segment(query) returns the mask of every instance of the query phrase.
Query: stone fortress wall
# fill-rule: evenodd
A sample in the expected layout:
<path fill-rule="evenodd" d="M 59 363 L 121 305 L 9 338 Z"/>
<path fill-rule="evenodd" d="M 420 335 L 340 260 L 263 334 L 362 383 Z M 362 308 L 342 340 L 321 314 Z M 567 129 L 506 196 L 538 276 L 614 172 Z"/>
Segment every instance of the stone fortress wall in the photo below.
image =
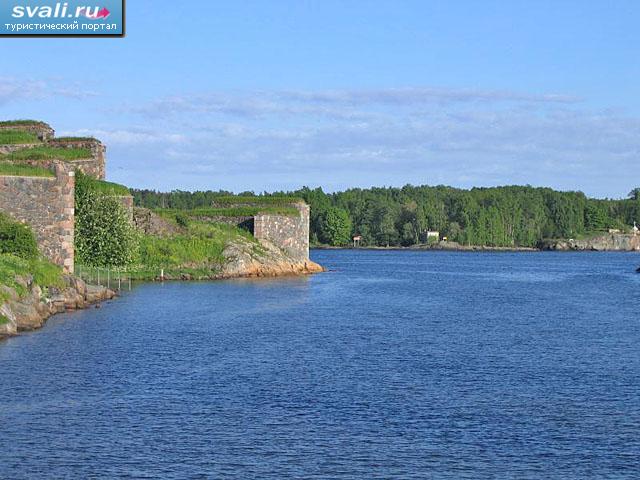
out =
<path fill-rule="evenodd" d="M 0 155 L 42 145 L 63 148 L 84 148 L 91 151 L 91 158 L 70 161 L 48 160 L 20 160 L 20 163 L 48 169 L 55 173 L 55 177 L 0 176 L 0 211 L 5 212 L 14 218 L 31 226 L 35 232 L 41 252 L 53 262 L 63 267 L 66 272 L 72 273 L 74 268 L 75 171 L 80 171 L 89 176 L 103 180 L 106 173 L 106 148 L 100 141 L 93 139 L 56 139 L 54 130 L 43 122 L 5 126 L 0 125 L 0 130 L 19 130 L 35 133 L 43 143 L 22 145 L 0 145 Z M 203 220 L 234 224 L 251 231 L 256 238 L 270 241 L 294 259 L 302 261 L 309 259 L 309 231 L 310 215 L 309 206 L 302 202 L 290 204 L 298 210 L 299 215 L 284 215 L 268 213 L 260 213 L 251 217 L 217 217 Z M 118 196 L 118 200 L 126 209 L 132 222 L 144 231 L 155 230 L 159 221 L 151 212 L 141 209 L 134 215 L 133 196 Z"/>
<path fill-rule="evenodd" d="M 309 259 L 309 239 L 310 217 L 310 207 L 305 203 L 297 203 L 292 205 L 299 211 L 299 216 L 294 216 L 267 214 L 257 214 L 254 218 L 254 228 L 253 233 L 256 239 L 264 239 L 269 241 L 283 250 L 294 259 L 303 261 Z"/>
<path fill-rule="evenodd" d="M 72 273 L 74 268 L 74 206 L 75 180 L 73 168 L 64 162 L 56 162 L 53 166 L 55 173 L 55 177 L 34 177 L 0 176 L 0 210 L 19 221 L 28 224 L 33 228 L 41 252 L 54 263 L 63 267 L 65 271 Z"/>
<path fill-rule="evenodd" d="M 40 122 L 27 124 L 0 125 L 0 130 L 18 130 L 36 134 L 43 143 L 12 145 L 0 145 L 0 154 L 10 153 L 34 147 L 43 146 L 59 148 L 84 148 L 90 150 L 91 154 L 89 158 L 70 161 L 48 160 L 21 160 L 20 163 L 45 168 L 55 173 L 55 178 L 43 177 L 0 176 L 0 211 L 32 227 L 36 236 L 39 248 L 44 256 L 54 263 L 60 265 L 67 272 L 72 273 L 74 268 L 75 178 L 74 171 L 80 171 L 89 176 L 103 180 L 106 173 L 106 148 L 100 141 L 93 139 L 77 139 L 63 140 L 55 138 L 55 131 L 47 124 Z M 133 197 L 117 197 L 132 217 Z"/>
<path fill-rule="evenodd" d="M 285 206 L 294 208 L 298 211 L 297 215 L 266 213 L 258 213 L 252 216 L 202 216 L 194 218 L 203 221 L 231 224 L 250 231 L 256 239 L 267 240 L 282 250 L 292 258 L 298 261 L 305 261 L 309 259 L 310 206 L 301 200 L 290 203 Z M 238 197 L 238 202 L 226 207 L 255 207 L 260 205 Z M 221 207 L 214 202 L 213 207 Z"/>
<path fill-rule="evenodd" d="M 0 130 L 15 130 L 24 131 L 30 133 L 35 134 L 40 140 L 45 142 L 51 139 L 55 136 L 55 131 L 47 124 L 43 122 L 31 122 L 27 123 L 17 124 L 4 125 L 0 125 Z"/>
<path fill-rule="evenodd" d="M 54 138 L 46 143 L 49 146 L 60 148 L 79 148 L 91 150 L 91 156 L 90 158 L 71 161 L 76 169 L 81 171 L 86 175 L 102 180 L 106 178 L 106 147 L 100 141 L 95 139 L 77 140 L 70 140 L 61 141 Z"/>

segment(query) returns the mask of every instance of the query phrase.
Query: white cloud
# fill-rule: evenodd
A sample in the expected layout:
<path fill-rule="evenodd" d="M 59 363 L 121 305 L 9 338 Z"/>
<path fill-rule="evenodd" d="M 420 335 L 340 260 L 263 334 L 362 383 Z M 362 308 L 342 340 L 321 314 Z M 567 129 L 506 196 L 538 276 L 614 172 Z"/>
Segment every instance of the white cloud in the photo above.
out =
<path fill-rule="evenodd" d="M 355 121 L 373 121 L 387 118 L 389 109 L 423 108 L 427 106 L 448 106 L 472 103 L 493 104 L 531 103 L 536 104 L 572 104 L 581 101 L 577 97 L 559 94 L 524 94 L 510 91 L 430 88 L 396 88 L 394 89 L 296 91 L 217 92 L 204 94 L 178 95 L 162 98 L 133 109 L 126 107 L 126 111 L 154 116 L 162 115 L 197 114 L 217 115 L 230 117 L 261 118 L 270 116 L 291 117 L 318 117 L 334 120 Z"/>
<path fill-rule="evenodd" d="M 106 144 L 112 146 L 141 146 L 153 144 L 177 144 L 186 141 L 187 137 L 183 134 L 169 133 L 164 133 L 148 129 L 134 128 L 126 130 L 92 129 L 83 129 L 66 131 L 60 132 L 60 136 L 85 136 L 98 138 Z"/>
<path fill-rule="evenodd" d="M 136 110 L 145 114 L 146 127 L 94 134 L 135 154 L 140 169 L 167 171 L 169 180 L 157 188 L 283 189 L 312 184 L 333 188 L 412 183 L 443 183 L 461 186 L 527 183 L 572 189 L 582 189 L 594 195 L 623 195 L 640 175 L 640 119 L 611 111 L 591 111 L 571 95 L 533 94 L 493 91 L 416 88 L 354 91 L 219 93 L 176 96 L 152 102 Z"/>
<path fill-rule="evenodd" d="M 0 104 L 6 104 L 10 102 L 39 100 L 58 97 L 81 99 L 98 96 L 97 92 L 87 90 L 78 84 L 73 83 L 60 79 L 20 79 L 12 77 L 0 77 Z"/>

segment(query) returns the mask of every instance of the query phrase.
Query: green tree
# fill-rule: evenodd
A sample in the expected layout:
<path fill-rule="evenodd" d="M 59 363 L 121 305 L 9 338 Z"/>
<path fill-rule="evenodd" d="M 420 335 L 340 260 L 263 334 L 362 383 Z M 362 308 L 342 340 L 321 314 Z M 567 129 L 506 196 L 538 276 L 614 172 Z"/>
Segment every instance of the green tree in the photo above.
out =
<path fill-rule="evenodd" d="M 138 244 L 138 238 L 125 210 L 119 201 L 115 197 L 102 195 L 92 187 L 94 181 L 78 172 L 76 184 L 76 208 L 75 239 L 76 261 L 85 265 L 94 266 L 123 266 L 133 263 L 137 254 Z"/>
<path fill-rule="evenodd" d="M 352 223 L 346 210 L 334 207 L 330 207 L 324 214 L 322 221 L 321 234 L 321 238 L 324 242 L 334 246 L 339 246 L 348 244 L 351 240 Z"/>
<path fill-rule="evenodd" d="M 586 207 L 585 212 L 585 227 L 589 230 L 593 231 L 597 230 L 601 230 L 607 227 L 608 220 L 606 211 L 603 207 L 597 203 L 593 202 L 589 202 Z"/>

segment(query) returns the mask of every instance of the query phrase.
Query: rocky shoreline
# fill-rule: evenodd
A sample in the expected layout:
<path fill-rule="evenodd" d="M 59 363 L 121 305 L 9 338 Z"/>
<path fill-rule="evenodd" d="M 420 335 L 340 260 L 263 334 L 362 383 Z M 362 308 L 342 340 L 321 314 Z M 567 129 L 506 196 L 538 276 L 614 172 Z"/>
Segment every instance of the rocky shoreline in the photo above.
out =
<path fill-rule="evenodd" d="M 611 233 L 584 239 L 575 240 L 575 239 L 546 240 L 542 242 L 540 246 L 542 250 L 559 251 L 625 251 L 629 252 L 636 251 L 640 251 L 640 236 L 629 234 L 621 234 Z"/>
<path fill-rule="evenodd" d="M 0 325 L 0 339 L 15 335 L 22 331 L 28 331 L 41 328 L 49 317 L 55 314 L 87 308 L 100 302 L 113 299 L 116 295 L 114 291 L 105 287 L 87 284 L 82 280 L 72 275 L 64 275 L 65 288 L 59 289 L 52 286 L 45 291 L 33 281 L 33 276 L 21 276 L 16 278 L 17 282 L 27 290 L 27 295 L 19 296 L 15 289 L 4 286 L 0 287 L 9 299 L 0 306 L 0 315 L 8 320 L 4 325 Z"/>
<path fill-rule="evenodd" d="M 62 289 L 50 288 L 45 291 L 33 281 L 31 276 L 19 277 L 15 280 L 29 293 L 21 297 L 15 290 L 5 286 L 0 287 L 6 293 L 9 300 L 0 306 L 0 316 L 5 317 L 9 323 L 0 326 L 0 339 L 15 335 L 22 331 L 40 329 L 51 315 L 87 308 L 106 300 L 110 300 L 116 297 L 116 292 L 105 287 L 87 284 L 79 278 L 72 275 L 64 275 L 66 287 Z M 218 280 L 238 278 L 297 276 L 323 272 L 324 268 L 309 259 L 293 259 L 268 241 L 260 241 L 258 250 L 256 244 L 248 241 L 230 243 L 224 251 L 225 262 L 220 271 L 201 277 L 197 277 L 184 273 L 164 276 L 155 280 Z"/>
<path fill-rule="evenodd" d="M 442 242 L 432 245 L 416 245 L 405 247 L 399 246 L 387 247 L 377 246 L 355 247 L 335 247 L 322 245 L 311 248 L 322 250 L 378 250 L 385 251 L 389 250 L 408 251 L 444 251 L 467 252 L 539 252 L 540 248 L 528 247 L 499 247 L 468 245 L 462 245 L 455 242 Z"/>
<path fill-rule="evenodd" d="M 548 239 L 541 241 L 537 247 L 498 247 L 471 245 L 462 245 L 456 242 L 444 241 L 429 245 L 416 245 L 405 247 L 396 246 L 392 247 L 369 246 L 365 247 L 335 247 L 323 245 L 312 247 L 316 249 L 378 250 L 427 250 L 473 252 L 529 252 L 552 251 L 582 251 L 587 252 L 612 251 L 629 252 L 640 251 L 640 236 L 629 234 L 619 234 L 614 233 L 595 236 L 590 238 L 577 240 L 573 239 Z"/>

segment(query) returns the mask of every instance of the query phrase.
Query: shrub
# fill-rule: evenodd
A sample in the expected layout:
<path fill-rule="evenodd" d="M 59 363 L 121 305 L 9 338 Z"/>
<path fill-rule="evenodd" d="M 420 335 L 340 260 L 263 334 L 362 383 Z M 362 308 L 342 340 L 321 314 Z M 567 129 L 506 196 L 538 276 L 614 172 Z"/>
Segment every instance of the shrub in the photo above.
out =
<path fill-rule="evenodd" d="M 38 255 L 38 250 L 35 237 L 31 229 L 27 226 L 14 221 L 5 215 L 0 214 L 0 254 L 12 254 L 24 259 L 35 259 Z"/>
<path fill-rule="evenodd" d="M 181 213 L 177 213 L 175 217 L 176 221 L 176 222 L 179 226 L 184 228 L 188 228 L 189 224 L 189 219 L 185 214 Z"/>
<path fill-rule="evenodd" d="M 88 266 L 123 266 L 131 264 L 137 256 L 138 244 L 137 235 L 129 220 L 127 213 L 119 201 L 114 197 L 105 195 L 98 189 L 94 188 L 94 180 L 78 172 L 76 180 L 76 223 L 75 240 L 76 258 L 78 262 Z"/>

